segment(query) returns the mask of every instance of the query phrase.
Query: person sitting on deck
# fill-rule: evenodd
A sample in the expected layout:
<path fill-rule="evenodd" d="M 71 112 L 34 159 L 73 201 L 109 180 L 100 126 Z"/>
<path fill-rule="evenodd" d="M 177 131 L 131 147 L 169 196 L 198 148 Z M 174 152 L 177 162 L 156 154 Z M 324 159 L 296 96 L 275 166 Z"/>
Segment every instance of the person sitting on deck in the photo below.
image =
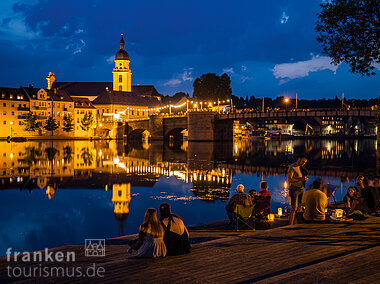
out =
<path fill-rule="evenodd" d="M 327 207 L 328 203 L 328 199 L 326 193 L 326 188 L 323 183 L 321 179 L 315 179 L 312 184 L 312 189 L 304 192 L 301 203 L 305 206 L 305 210 L 302 216 L 301 220 L 297 221 L 314 222 L 321 222 L 325 221 L 325 211 Z"/>
<path fill-rule="evenodd" d="M 360 212 L 365 213 L 369 210 L 368 209 L 367 205 L 373 205 L 371 204 L 372 202 L 371 197 L 369 193 L 372 187 L 369 186 L 369 181 L 366 177 L 365 178 L 361 179 L 360 187 L 361 186 L 360 192 L 357 192 L 355 197 L 350 208 L 347 214 L 351 214 L 356 210 L 362 211 Z"/>
<path fill-rule="evenodd" d="M 362 175 L 358 176 L 356 179 L 356 182 L 354 186 L 354 187 L 359 194 L 361 194 L 361 190 L 365 187 L 363 183 L 364 180 L 364 176 L 360 176 Z"/>
<path fill-rule="evenodd" d="M 249 192 L 249 194 L 252 198 L 253 200 L 254 198 L 257 194 L 257 191 L 254 189 L 250 189 Z"/>
<path fill-rule="evenodd" d="M 160 220 L 165 231 L 164 237 L 164 241 L 167 249 L 167 255 L 178 255 L 183 254 L 190 253 L 190 247 L 191 249 L 190 243 L 188 237 L 189 237 L 189 233 L 181 218 L 178 215 L 171 213 L 170 205 L 167 203 L 163 203 L 159 206 L 160 216 Z"/>
<path fill-rule="evenodd" d="M 345 209 L 348 211 L 352 205 L 355 198 L 355 188 L 352 186 L 350 186 L 347 190 L 347 192 L 343 199 L 344 205 L 345 205 Z"/>
<path fill-rule="evenodd" d="M 252 206 L 253 205 L 253 201 L 251 196 L 245 193 L 244 192 L 244 186 L 241 184 L 239 184 L 236 189 L 237 193 L 238 194 L 233 195 L 229 201 L 227 206 L 225 207 L 227 214 L 232 224 L 234 216 L 234 211 L 237 204 L 242 205 L 248 206 Z"/>
<path fill-rule="evenodd" d="M 271 202 L 272 197 L 269 191 L 268 190 L 268 183 L 264 181 L 263 180 L 260 184 L 260 187 L 261 191 L 259 192 L 259 196 L 264 196 L 262 197 L 270 196 L 269 201 L 269 202 L 261 202 L 258 204 L 258 208 L 259 212 L 264 212 L 262 211 L 269 210 L 270 208 L 270 200 Z"/>
<path fill-rule="evenodd" d="M 164 230 L 161 224 L 158 219 L 156 210 L 152 208 L 148 208 L 146 212 L 144 218 L 144 223 L 140 226 L 139 231 L 139 238 L 136 240 L 132 240 L 129 244 L 131 248 L 128 252 L 130 253 L 134 250 L 138 250 L 136 257 L 146 258 L 159 257 L 164 257 L 167 252 L 165 244 L 163 240 L 164 234 Z"/>

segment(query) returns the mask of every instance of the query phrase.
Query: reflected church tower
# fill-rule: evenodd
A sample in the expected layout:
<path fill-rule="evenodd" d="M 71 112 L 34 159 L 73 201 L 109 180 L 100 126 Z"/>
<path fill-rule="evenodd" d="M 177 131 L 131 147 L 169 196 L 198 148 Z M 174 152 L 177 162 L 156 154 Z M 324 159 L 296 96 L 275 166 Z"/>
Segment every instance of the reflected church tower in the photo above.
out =
<path fill-rule="evenodd" d="M 121 237 L 123 234 L 123 227 L 124 223 L 128 216 L 129 212 L 129 204 L 131 200 L 130 185 L 131 187 L 130 183 L 126 184 L 113 184 L 113 188 L 112 201 L 114 205 L 114 211 L 115 217 L 119 224 L 119 233 Z"/>

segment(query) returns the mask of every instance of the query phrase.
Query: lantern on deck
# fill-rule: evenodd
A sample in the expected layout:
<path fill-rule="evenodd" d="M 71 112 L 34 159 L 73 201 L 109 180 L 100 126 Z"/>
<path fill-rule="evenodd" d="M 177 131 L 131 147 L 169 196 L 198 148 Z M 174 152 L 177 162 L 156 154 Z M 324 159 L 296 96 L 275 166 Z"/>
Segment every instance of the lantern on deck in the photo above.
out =
<path fill-rule="evenodd" d="M 268 215 L 268 218 L 269 222 L 274 222 L 275 217 L 274 214 L 273 215 L 272 213 Z"/>
<path fill-rule="evenodd" d="M 282 216 L 282 208 L 278 208 L 278 216 Z"/>

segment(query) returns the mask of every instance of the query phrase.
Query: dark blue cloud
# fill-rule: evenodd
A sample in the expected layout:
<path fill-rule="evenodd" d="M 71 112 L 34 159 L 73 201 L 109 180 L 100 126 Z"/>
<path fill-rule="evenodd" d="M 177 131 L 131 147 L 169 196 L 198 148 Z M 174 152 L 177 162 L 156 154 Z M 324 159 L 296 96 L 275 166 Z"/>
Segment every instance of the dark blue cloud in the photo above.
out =
<path fill-rule="evenodd" d="M 163 94 L 181 91 L 192 92 L 192 81 L 183 79 L 184 70 L 189 70 L 191 79 L 208 72 L 221 73 L 223 69 L 232 69 L 231 75 L 233 91 L 237 95 L 276 96 L 286 91 L 304 93 L 306 97 L 321 96 L 321 89 L 323 94 L 334 94 L 342 88 L 359 91 L 366 88 L 366 94 L 353 93 L 354 96 L 376 97 L 379 93 L 379 78 L 364 79 L 357 75 L 351 75 L 343 65 L 338 68 L 336 75 L 327 69 L 310 72 L 307 76 L 286 80 L 275 78 L 272 69 L 279 64 L 310 60 L 310 54 L 321 55 L 321 49 L 315 38 L 314 24 L 321 0 L 304 1 L 290 0 L 283 3 L 273 0 L 265 1 L 203 1 L 197 0 L 184 2 L 175 0 L 159 1 L 148 0 L 142 1 L 91 0 L 87 1 L 68 0 L 64 2 L 56 0 L 42 0 L 36 1 L 14 0 L 0 6 L 11 13 L 0 13 L 0 46 L 1 72 L 0 85 L 13 86 L 32 83 L 37 86 L 45 86 L 45 77 L 49 71 L 55 72 L 59 81 L 110 81 L 112 77 L 112 57 L 118 49 L 119 32 L 125 33 L 126 46 L 131 58 L 132 79 L 134 84 L 154 84 Z"/>

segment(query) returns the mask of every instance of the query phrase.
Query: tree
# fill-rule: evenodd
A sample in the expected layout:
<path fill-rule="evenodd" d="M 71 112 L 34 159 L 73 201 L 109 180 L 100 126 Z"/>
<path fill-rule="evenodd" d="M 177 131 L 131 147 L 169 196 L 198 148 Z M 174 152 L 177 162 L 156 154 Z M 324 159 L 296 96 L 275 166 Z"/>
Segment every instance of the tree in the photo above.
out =
<path fill-rule="evenodd" d="M 81 127 L 84 131 L 88 131 L 92 128 L 93 128 L 95 124 L 95 120 L 91 112 L 88 113 L 87 112 L 81 120 Z"/>
<path fill-rule="evenodd" d="M 52 147 L 49 147 L 45 149 L 45 153 L 47 154 L 47 157 L 49 161 L 53 161 L 55 157 L 59 152 L 56 148 Z"/>
<path fill-rule="evenodd" d="M 337 65 L 345 61 L 350 67 L 351 72 L 369 76 L 377 74 L 373 72 L 375 63 L 380 63 L 380 40 L 379 25 L 380 3 L 378 0 L 332 0 L 328 2 L 321 4 L 322 10 L 318 15 L 318 19 L 316 24 L 317 38 L 323 49 L 324 53 L 332 58 L 332 63 Z"/>
<path fill-rule="evenodd" d="M 85 165 L 90 165 L 90 166 L 92 165 L 93 157 L 92 153 L 91 153 L 89 148 L 87 147 L 85 147 L 81 149 L 81 158 L 82 158 Z"/>
<path fill-rule="evenodd" d="M 42 154 L 41 150 L 33 146 L 31 147 L 26 147 L 25 150 L 25 161 L 29 164 L 27 165 L 32 165 L 36 163 L 39 158 Z"/>
<path fill-rule="evenodd" d="M 225 73 L 219 76 L 214 73 L 208 73 L 202 75 L 194 81 L 193 86 L 194 88 L 193 93 L 193 97 L 200 100 L 215 100 L 217 99 L 222 100 L 226 100 L 231 98 L 232 92 L 231 85 L 230 87 L 231 82 L 230 77 Z"/>
<path fill-rule="evenodd" d="M 32 132 L 33 132 L 40 128 L 42 124 L 41 122 L 37 121 L 38 119 L 38 115 L 30 111 L 26 114 L 26 118 L 24 120 L 23 124 L 25 127 L 25 131 Z"/>
<path fill-rule="evenodd" d="M 58 124 L 57 124 L 55 119 L 54 118 L 50 116 L 47 121 L 45 126 L 44 127 L 47 131 L 51 131 L 51 135 L 53 136 L 53 131 L 57 129 L 58 128 Z"/>
<path fill-rule="evenodd" d="M 73 151 L 71 147 L 69 146 L 65 146 L 63 149 L 63 156 L 65 157 L 63 157 L 66 162 L 66 163 L 70 163 L 72 159 L 73 153 Z"/>
<path fill-rule="evenodd" d="M 74 127 L 73 119 L 71 115 L 72 114 L 65 114 L 63 118 L 63 128 L 62 128 L 64 132 L 69 132 L 73 131 Z"/>

